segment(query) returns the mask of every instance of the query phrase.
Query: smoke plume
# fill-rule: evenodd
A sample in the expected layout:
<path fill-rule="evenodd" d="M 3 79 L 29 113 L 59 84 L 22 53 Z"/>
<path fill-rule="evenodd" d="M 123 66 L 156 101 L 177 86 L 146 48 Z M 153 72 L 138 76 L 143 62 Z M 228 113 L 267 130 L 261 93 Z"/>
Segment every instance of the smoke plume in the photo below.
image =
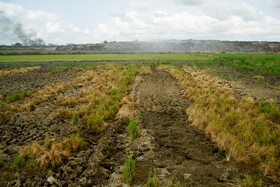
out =
<path fill-rule="evenodd" d="M 44 43 L 43 39 L 36 37 L 36 32 L 32 31 L 30 32 L 26 31 L 21 23 L 13 23 L 8 17 L 7 18 L 1 10 L 0 13 L 0 33 L 3 33 L 9 37 L 17 40 L 24 45 L 31 46 L 40 46 L 44 45 Z"/>

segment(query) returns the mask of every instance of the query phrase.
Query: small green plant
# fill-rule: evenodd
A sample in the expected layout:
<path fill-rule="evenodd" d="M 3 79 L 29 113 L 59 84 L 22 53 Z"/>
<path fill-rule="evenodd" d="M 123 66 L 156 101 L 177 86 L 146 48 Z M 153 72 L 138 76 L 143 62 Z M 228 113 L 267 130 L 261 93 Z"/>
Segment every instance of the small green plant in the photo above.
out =
<path fill-rule="evenodd" d="M 6 102 L 9 103 L 16 101 L 20 99 L 20 93 L 18 92 L 16 93 L 14 93 L 8 96 L 7 95 Z"/>
<path fill-rule="evenodd" d="M 169 187 L 173 187 L 173 179 L 172 179 L 168 181 L 168 185 Z"/>
<path fill-rule="evenodd" d="M 26 157 L 27 158 L 26 161 L 26 166 L 29 168 L 33 169 L 37 169 L 38 167 L 35 162 L 35 158 L 36 158 L 34 153 L 33 152 L 29 152 Z"/>
<path fill-rule="evenodd" d="M 252 176 L 252 175 L 249 174 L 245 174 L 244 177 L 244 179 L 238 182 L 237 180 L 237 185 L 243 187 L 250 187 L 254 186 L 259 187 L 263 186 L 263 182 L 262 179 L 257 180 L 257 178 Z"/>
<path fill-rule="evenodd" d="M 14 169 L 21 168 L 25 166 L 25 158 L 23 156 L 17 155 L 14 159 L 14 160 L 12 164 L 12 169 Z"/>
<path fill-rule="evenodd" d="M 180 182 L 178 181 L 176 181 L 175 185 L 176 187 L 180 187 Z"/>
<path fill-rule="evenodd" d="M 68 67 L 64 67 L 57 69 L 53 70 L 49 72 L 48 73 L 49 76 L 63 72 L 68 71 L 70 69 L 72 69 L 72 67 L 70 67 L 66 66 Z"/>
<path fill-rule="evenodd" d="M 101 124 L 103 121 L 103 116 L 102 116 L 98 114 L 94 115 L 95 114 L 91 114 L 88 116 L 87 125 L 88 123 L 88 127 L 97 127 L 97 125 Z"/>
<path fill-rule="evenodd" d="M 139 110 L 138 119 L 140 122 L 142 118 L 141 112 Z"/>
<path fill-rule="evenodd" d="M 63 148 L 66 150 L 69 150 L 71 152 L 76 152 L 82 150 L 86 148 L 87 144 L 83 139 L 84 138 L 80 137 L 78 133 L 77 133 L 70 135 L 71 136 L 66 139 L 67 140 L 62 141 Z"/>
<path fill-rule="evenodd" d="M 244 178 L 242 182 L 242 186 L 246 187 L 250 187 L 253 186 L 254 182 L 253 177 L 249 174 L 245 174 Z"/>
<path fill-rule="evenodd" d="M 47 148 L 51 148 L 53 142 L 50 138 L 48 134 L 46 134 L 46 136 L 44 140 L 44 146 Z"/>
<path fill-rule="evenodd" d="M 255 186 L 258 187 L 262 187 L 263 185 L 262 186 L 263 182 L 262 179 L 259 179 L 259 180 L 255 182 Z"/>
<path fill-rule="evenodd" d="M 30 95 L 35 92 L 36 92 L 36 89 L 33 89 L 29 91 L 25 90 L 18 92 L 13 93 L 10 95 L 6 97 L 6 102 L 9 103 L 19 100 Z"/>
<path fill-rule="evenodd" d="M 72 124 L 76 124 L 77 123 L 79 119 L 79 115 L 78 112 L 74 112 L 72 116 L 71 122 Z"/>
<path fill-rule="evenodd" d="M 4 165 L 4 161 L 2 156 L 0 156 L 0 167 L 3 167 Z"/>
<path fill-rule="evenodd" d="M 124 165 L 123 176 L 124 181 L 128 184 L 130 184 L 133 174 L 134 170 L 135 162 L 133 158 L 133 154 L 130 154 L 127 158 Z"/>
<path fill-rule="evenodd" d="M 129 129 L 131 139 L 133 140 L 137 132 L 137 122 L 134 120 L 130 120 L 128 127 L 128 131 Z"/>
<path fill-rule="evenodd" d="M 123 70 L 125 68 L 123 67 L 125 66 L 121 65 L 117 68 L 117 72 L 119 72 Z"/>
<path fill-rule="evenodd" d="M 158 187 L 159 185 L 158 179 L 155 173 L 151 173 L 153 172 L 151 170 L 148 176 L 147 183 L 147 187 Z"/>
<path fill-rule="evenodd" d="M 265 104 L 264 102 L 260 108 L 260 112 L 266 113 L 269 118 L 277 122 L 280 122 L 280 110 L 276 107 L 273 105 L 269 103 L 265 102 Z"/>
<path fill-rule="evenodd" d="M 35 161 L 36 157 L 34 152 L 28 152 L 25 156 L 17 155 L 14 159 L 13 163 L 12 164 L 12 169 L 16 169 L 26 167 L 24 168 L 35 169 L 35 171 L 38 167 Z"/>

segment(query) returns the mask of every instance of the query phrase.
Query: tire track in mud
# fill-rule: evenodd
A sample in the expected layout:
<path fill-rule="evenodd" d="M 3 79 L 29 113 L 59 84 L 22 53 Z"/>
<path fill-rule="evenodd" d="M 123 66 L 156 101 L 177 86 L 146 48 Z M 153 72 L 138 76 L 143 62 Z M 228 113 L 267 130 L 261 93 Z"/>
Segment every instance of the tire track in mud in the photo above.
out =
<path fill-rule="evenodd" d="M 185 111 L 191 102 L 181 97 L 182 92 L 179 88 L 176 81 L 171 75 L 166 72 L 154 70 L 153 74 L 144 76 L 145 81 L 139 85 L 138 94 L 140 101 L 139 112 L 140 110 L 142 118 L 140 128 L 149 134 L 152 145 L 150 146 L 152 150 L 148 149 L 141 152 L 135 152 L 136 162 L 132 183 L 136 185 L 143 183 L 147 178 L 149 171 L 152 170 L 157 174 L 160 186 L 167 186 L 169 181 L 173 179 L 174 183 L 179 181 L 181 186 L 190 185 L 227 186 L 233 181 L 243 179 L 244 171 L 237 166 L 232 162 L 226 160 L 225 152 L 219 149 L 218 146 L 205 136 L 204 132 L 192 126 Z M 139 136 L 145 136 L 143 133 Z"/>

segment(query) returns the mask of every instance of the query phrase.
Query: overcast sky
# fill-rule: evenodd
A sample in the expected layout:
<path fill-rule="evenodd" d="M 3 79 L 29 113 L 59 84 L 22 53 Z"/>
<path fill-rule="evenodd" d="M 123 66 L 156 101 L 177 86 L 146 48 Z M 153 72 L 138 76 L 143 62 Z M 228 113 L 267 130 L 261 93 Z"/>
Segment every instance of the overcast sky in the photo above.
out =
<path fill-rule="evenodd" d="M 280 0 L 168 0 L 73 0 L 2 0 L 0 3 L 0 44 L 8 44 L 20 42 L 18 37 L 14 34 L 13 27 L 20 22 L 26 34 L 35 37 L 41 38 L 47 43 L 63 44 L 70 43 L 92 43 L 101 42 L 105 40 L 110 41 L 153 40 L 180 39 L 205 39 L 228 40 L 269 41 L 280 41 Z"/>

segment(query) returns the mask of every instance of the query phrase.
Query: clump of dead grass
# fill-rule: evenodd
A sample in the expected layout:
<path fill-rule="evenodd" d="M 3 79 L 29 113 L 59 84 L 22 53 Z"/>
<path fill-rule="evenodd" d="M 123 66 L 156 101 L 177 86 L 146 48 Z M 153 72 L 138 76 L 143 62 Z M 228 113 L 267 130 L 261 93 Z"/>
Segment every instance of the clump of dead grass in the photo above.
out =
<path fill-rule="evenodd" d="M 120 109 L 116 115 L 116 117 L 117 119 L 121 119 L 125 121 L 129 121 L 130 119 L 134 119 L 136 115 L 136 103 L 135 103 L 132 95 L 131 94 L 123 98 L 120 104 L 121 108 Z"/>
<path fill-rule="evenodd" d="M 135 81 L 139 82 L 143 82 L 144 81 L 143 77 L 138 75 L 137 77 L 136 75 Z"/>
<path fill-rule="evenodd" d="M 13 74 L 26 73 L 29 71 L 36 70 L 41 68 L 40 66 L 36 66 L 34 67 L 28 67 L 16 69 L 6 70 L 0 70 L 0 76 L 13 75 Z"/>
<path fill-rule="evenodd" d="M 86 148 L 87 144 L 83 139 L 83 138 L 80 137 L 78 133 L 70 135 L 70 137 L 65 140 L 61 142 L 64 149 L 69 151 L 72 152 L 76 152 L 82 150 Z"/>
<path fill-rule="evenodd" d="M 39 167 L 44 168 L 48 167 L 49 165 L 53 167 L 63 164 L 63 160 L 69 156 L 70 154 L 70 152 L 63 150 L 62 151 L 62 146 L 58 143 L 53 143 L 50 149 L 48 149 L 40 145 L 35 141 L 28 145 L 24 147 L 19 150 L 19 154 L 22 158 L 27 159 L 26 156 L 32 153 L 35 155 L 35 162 Z"/>
<path fill-rule="evenodd" d="M 70 118 L 73 114 L 74 113 L 67 108 L 63 109 L 59 109 L 56 115 L 58 118 L 66 119 Z"/>
<path fill-rule="evenodd" d="M 31 101 L 31 102 L 26 103 L 22 105 L 21 109 L 24 111 L 28 111 L 29 112 L 34 111 L 37 107 L 34 102 Z"/>
<path fill-rule="evenodd" d="M 19 154 L 16 159 L 14 165 L 17 167 L 23 167 L 27 165 L 24 163 L 34 163 L 31 165 L 37 166 L 44 169 L 50 167 L 55 167 L 64 164 L 64 161 L 72 154 L 78 151 L 85 149 L 87 144 L 86 143 L 79 135 L 80 134 L 72 134 L 71 136 L 66 139 L 62 141 L 59 141 L 54 139 L 50 139 L 48 135 L 46 136 L 44 145 L 40 145 L 37 141 L 35 141 L 30 144 L 19 149 Z M 29 156 L 32 155 L 32 157 Z"/>
<path fill-rule="evenodd" d="M 55 102 L 56 105 L 59 106 L 73 106 L 77 104 L 78 102 L 76 98 L 77 97 L 63 96 L 59 96 Z"/>
<path fill-rule="evenodd" d="M 152 74 L 151 66 L 145 65 L 141 66 L 141 67 L 139 72 L 143 75 L 147 75 Z"/>
<path fill-rule="evenodd" d="M 21 106 L 19 110 L 23 111 L 27 109 L 26 105 L 32 105 L 33 102 L 35 105 L 47 100 L 52 97 L 59 93 L 62 93 L 69 89 L 74 88 L 81 87 L 85 86 L 89 84 L 94 80 L 94 76 L 96 75 L 96 72 L 92 71 L 86 71 L 86 72 L 75 79 L 74 80 L 64 84 L 60 83 L 49 85 L 38 91 L 32 94 L 32 98 L 31 98 L 24 103 L 25 105 Z M 77 98 L 73 97 L 65 96 L 59 96 L 55 102 L 55 104 L 56 104 L 60 106 L 65 106 L 74 105 L 78 103 Z"/>

